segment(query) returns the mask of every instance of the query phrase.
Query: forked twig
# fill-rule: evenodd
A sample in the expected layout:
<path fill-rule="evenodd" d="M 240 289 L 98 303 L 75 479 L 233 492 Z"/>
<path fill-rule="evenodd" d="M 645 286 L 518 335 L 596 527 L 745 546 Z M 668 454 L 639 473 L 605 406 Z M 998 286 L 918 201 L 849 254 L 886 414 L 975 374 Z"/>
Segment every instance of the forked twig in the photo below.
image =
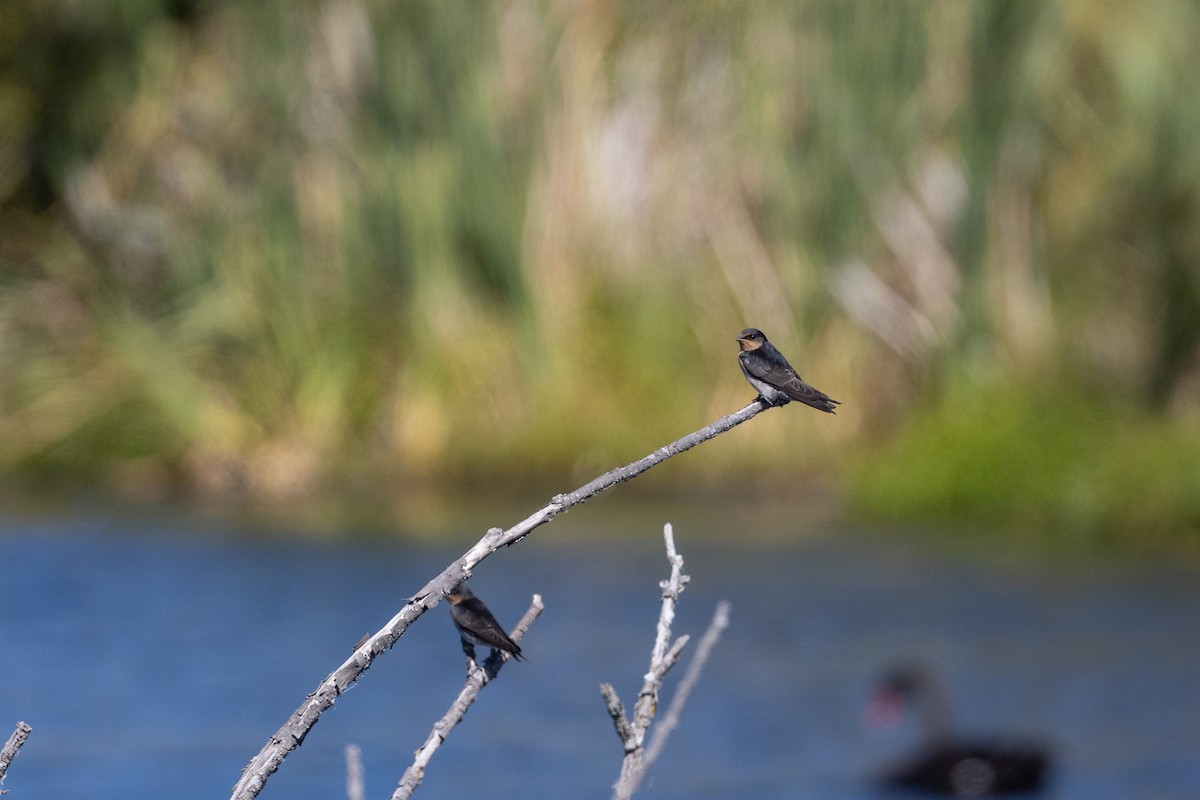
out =
<path fill-rule="evenodd" d="M 623 706 L 611 684 L 602 684 L 600 690 L 625 753 L 618 779 L 613 788 L 613 799 L 628 800 L 638 788 L 648 767 L 661 750 L 667 737 L 677 724 L 684 705 L 711 650 L 727 622 L 728 603 L 720 604 L 688 673 L 673 701 L 667 718 L 657 727 L 650 747 L 644 747 L 646 734 L 654 718 L 663 681 L 668 671 L 676 664 L 689 637 L 685 635 L 670 643 L 671 630 L 676 602 L 690 578 L 682 572 L 683 559 L 675 550 L 672 527 L 669 523 L 663 527 L 668 559 L 673 567 L 670 579 L 661 583 L 662 603 L 650 665 L 634 708 L 632 720 L 626 718 Z"/>

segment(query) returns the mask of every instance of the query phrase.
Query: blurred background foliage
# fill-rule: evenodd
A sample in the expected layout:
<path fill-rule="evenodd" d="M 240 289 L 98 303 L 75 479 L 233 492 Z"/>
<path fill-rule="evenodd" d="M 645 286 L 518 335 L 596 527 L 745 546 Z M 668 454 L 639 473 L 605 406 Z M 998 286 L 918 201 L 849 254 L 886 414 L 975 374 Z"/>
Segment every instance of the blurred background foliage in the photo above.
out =
<path fill-rule="evenodd" d="M 738 408 L 753 397 L 734 363 L 737 330 L 761 326 L 813 383 L 845 403 L 836 419 L 795 407 L 763 417 L 648 479 L 652 486 L 734 494 L 820 483 L 855 511 L 890 519 L 986 520 L 1134 539 L 1200 537 L 1200 91 L 1200 8 L 1185 3 L 1007 2 L 731 2 L 283 0 L 11 0 L 0 7 L 0 476 L 9 487 L 66 490 L 94 487 L 135 499 L 284 500 L 352 493 L 400 498 L 464 488 L 563 490 Z"/>

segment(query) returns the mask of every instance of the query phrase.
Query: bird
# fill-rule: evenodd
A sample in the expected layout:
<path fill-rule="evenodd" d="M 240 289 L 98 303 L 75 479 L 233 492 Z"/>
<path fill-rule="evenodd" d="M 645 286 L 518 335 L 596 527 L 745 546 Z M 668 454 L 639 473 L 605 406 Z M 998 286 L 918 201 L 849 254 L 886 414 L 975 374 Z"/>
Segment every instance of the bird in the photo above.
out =
<path fill-rule="evenodd" d="M 741 331 L 737 338 L 740 348 L 738 358 L 740 367 L 750 385 L 758 391 L 760 399 L 768 406 L 782 406 L 794 399 L 822 411 L 836 414 L 834 406 L 841 404 L 803 381 L 786 359 L 761 331 L 755 328 L 748 328 Z"/>
<path fill-rule="evenodd" d="M 1040 743 L 999 738 L 971 738 L 951 734 L 948 709 L 944 695 L 932 671 L 922 664 L 903 664 L 889 671 L 877 687 L 868 706 L 868 720 L 877 724 L 894 724 L 908 705 L 922 705 L 923 740 L 917 751 L 901 762 L 886 769 L 880 776 L 881 784 L 890 789 L 916 789 L 952 797 L 980 797 L 1034 793 L 1043 787 L 1051 760 L 1048 748 Z"/>
<path fill-rule="evenodd" d="M 494 657 L 499 650 L 508 653 L 518 660 L 524 660 L 521 649 L 508 635 L 484 603 L 466 586 L 465 582 L 460 582 L 448 593 L 447 598 L 450 604 L 450 614 L 453 622 L 459 632 L 464 652 L 473 662 L 475 657 L 474 645 L 483 645 L 492 648 Z"/>

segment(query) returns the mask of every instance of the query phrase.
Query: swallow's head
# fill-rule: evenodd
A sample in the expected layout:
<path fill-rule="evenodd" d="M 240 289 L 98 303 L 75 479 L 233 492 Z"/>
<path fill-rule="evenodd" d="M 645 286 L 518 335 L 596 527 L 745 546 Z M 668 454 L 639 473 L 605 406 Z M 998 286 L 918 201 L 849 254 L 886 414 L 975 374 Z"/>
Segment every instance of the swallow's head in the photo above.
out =
<path fill-rule="evenodd" d="M 471 590 L 466 586 L 465 582 L 459 582 L 447 595 L 447 600 L 453 605 L 457 605 L 466 599 L 473 597 Z"/>
<path fill-rule="evenodd" d="M 748 328 L 740 332 L 737 338 L 741 351 L 748 352 L 759 349 L 767 340 L 764 334 L 759 330 L 755 328 Z"/>

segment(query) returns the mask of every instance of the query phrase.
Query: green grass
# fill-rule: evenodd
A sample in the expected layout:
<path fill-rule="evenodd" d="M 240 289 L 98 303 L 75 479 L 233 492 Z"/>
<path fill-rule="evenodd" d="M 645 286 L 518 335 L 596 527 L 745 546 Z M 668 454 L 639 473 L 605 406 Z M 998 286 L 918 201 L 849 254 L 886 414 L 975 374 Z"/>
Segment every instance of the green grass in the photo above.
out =
<path fill-rule="evenodd" d="M 1045 537 L 1152 545 L 1180 536 L 1195 538 L 1200 532 L 1200 423 L 1180 424 L 1134 414 L 1063 387 L 1007 383 L 982 390 L 977 387 L 955 392 L 906 421 L 885 446 L 869 451 L 852 471 L 851 487 L 858 506 L 876 517 L 935 522 L 944 525 L 965 519 L 1040 531 Z"/>
<path fill-rule="evenodd" d="M 135 496 L 291 498 L 375 483 L 406 487 L 538 485 L 625 462 L 749 400 L 734 361 L 733 333 L 749 324 L 764 328 L 813 383 L 846 403 L 836 419 L 790 410 L 684 460 L 662 480 L 705 485 L 791 484 L 846 473 L 852 497 L 880 516 L 1011 519 L 1051 527 L 1195 530 L 1196 489 L 1190 477 L 1200 340 L 1197 154 L 1200 11 L 1170 6 L 1094 8 L 1085 2 L 894 2 L 884 10 L 836 2 L 656 5 L 499 7 L 465 3 L 197 3 L 137 3 L 117 12 L 63 0 L 9 4 L 0 15 L 0 478 L 55 489 L 88 485 Z M 1049 388 L 1031 391 L 1031 375 L 1057 375 Z"/>

